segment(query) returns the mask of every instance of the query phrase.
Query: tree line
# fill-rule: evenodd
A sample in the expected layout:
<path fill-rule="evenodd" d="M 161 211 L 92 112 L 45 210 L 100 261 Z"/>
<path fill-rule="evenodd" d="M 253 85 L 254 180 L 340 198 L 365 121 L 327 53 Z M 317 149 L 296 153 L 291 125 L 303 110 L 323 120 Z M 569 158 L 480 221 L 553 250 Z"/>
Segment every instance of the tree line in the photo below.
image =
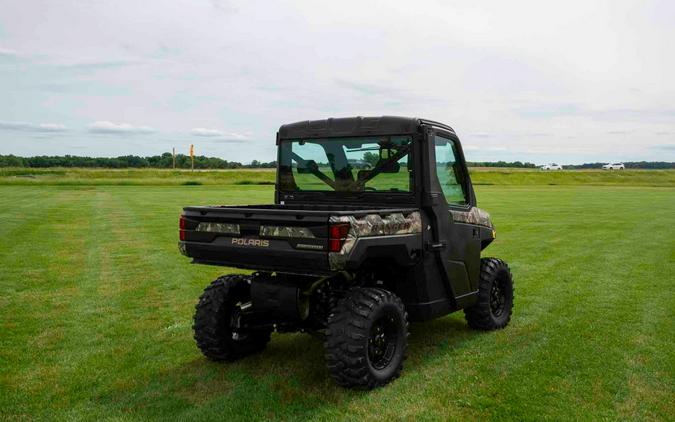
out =
<path fill-rule="evenodd" d="M 172 154 L 167 152 L 161 155 L 143 157 L 132 155 L 113 157 L 93 157 L 66 155 L 62 156 L 43 156 L 23 157 L 12 155 L 0 155 L 0 167 L 18 167 L 41 168 L 57 167 L 78 168 L 173 168 Z M 249 164 L 226 160 L 216 157 L 194 156 L 194 165 L 195 169 L 226 169 L 249 168 L 276 168 L 276 161 L 266 162 L 254 160 Z M 496 162 L 467 162 L 468 167 L 530 168 L 537 168 L 534 163 L 516 161 L 512 162 L 498 161 Z M 626 169 L 675 169 L 675 162 L 641 162 L 624 162 Z M 190 156 L 182 154 L 176 154 L 176 169 L 187 169 L 191 168 Z M 565 165 L 565 169 L 600 169 L 604 163 L 586 163 L 578 165 Z M 376 153 L 371 156 L 365 156 L 363 160 L 375 165 L 379 157 Z"/>
<path fill-rule="evenodd" d="M 132 155 L 113 157 L 92 157 L 67 155 L 63 156 L 44 156 L 22 157 L 11 155 L 0 155 L 0 167 L 19 167 L 42 168 L 56 167 L 81 168 L 173 168 L 173 159 L 172 154 L 167 152 L 161 155 L 143 157 Z M 228 161 L 216 157 L 194 156 L 194 169 L 226 169 L 249 168 L 276 168 L 276 161 L 264 162 L 253 160 L 249 165 L 234 161 Z M 188 155 L 177 154 L 175 158 L 175 167 L 179 169 L 191 169 L 191 160 Z"/>
<path fill-rule="evenodd" d="M 467 167 L 491 167 L 522 168 L 536 168 L 537 165 L 527 162 L 522 162 L 518 161 L 512 162 L 498 161 L 496 162 L 467 162 Z"/>
<path fill-rule="evenodd" d="M 675 169 L 675 162 L 654 162 L 640 161 L 638 162 L 623 162 L 626 169 Z M 587 163 L 579 165 L 564 165 L 564 169 L 600 169 L 604 165 L 609 163 Z"/>

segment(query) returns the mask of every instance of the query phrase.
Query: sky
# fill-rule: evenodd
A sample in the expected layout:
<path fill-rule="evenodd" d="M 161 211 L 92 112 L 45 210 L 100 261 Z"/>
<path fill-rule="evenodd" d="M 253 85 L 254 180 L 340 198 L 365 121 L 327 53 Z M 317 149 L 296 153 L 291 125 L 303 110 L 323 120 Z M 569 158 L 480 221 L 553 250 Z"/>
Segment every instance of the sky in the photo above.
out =
<path fill-rule="evenodd" d="M 427 118 L 449 124 L 459 134 L 468 161 L 514 161 L 574 163 L 628 161 L 675 161 L 675 2 L 638 0 L 545 2 L 541 1 L 224 1 L 218 0 L 126 1 L 76 1 L 0 0 L 0 154 L 113 156 L 162 154 L 174 148 L 185 154 L 193 143 L 197 154 L 244 162 L 275 159 L 275 135 L 280 124 L 331 117 L 395 115 Z"/>

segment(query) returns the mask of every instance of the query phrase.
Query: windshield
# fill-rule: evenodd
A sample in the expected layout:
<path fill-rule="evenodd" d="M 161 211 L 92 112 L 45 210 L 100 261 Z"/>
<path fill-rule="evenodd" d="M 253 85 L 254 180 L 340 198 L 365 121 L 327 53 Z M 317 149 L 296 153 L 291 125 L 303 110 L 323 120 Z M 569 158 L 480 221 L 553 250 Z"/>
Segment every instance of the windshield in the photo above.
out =
<path fill-rule="evenodd" d="M 411 162 L 412 136 L 379 136 L 377 137 L 356 137 L 321 139 L 285 140 L 281 142 L 279 171 L 280 187 L 282 191 L 290 191 L 383 192 L 412 192 L 412 167 Z"/>

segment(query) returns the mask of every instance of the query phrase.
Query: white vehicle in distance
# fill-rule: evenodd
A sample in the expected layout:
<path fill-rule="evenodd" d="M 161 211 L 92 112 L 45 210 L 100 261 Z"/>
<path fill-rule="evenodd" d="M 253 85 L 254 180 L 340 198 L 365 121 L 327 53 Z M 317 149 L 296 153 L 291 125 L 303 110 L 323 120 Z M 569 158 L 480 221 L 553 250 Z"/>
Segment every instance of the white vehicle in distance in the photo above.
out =
<path fill-rule="evenodd" d="M 541 169 L 544 170 L 563 170 L 563 166 L 558 164 L 552 163 L 551 163 L 541 166 Z"/>
<path fill-rule="evenodd" d="M 612 164 L 607 164 L 602 166 L 603 169 L 606 170 L 624 170 L 625 168 L 624 164 L 622 163 L 610 163 Z"/>

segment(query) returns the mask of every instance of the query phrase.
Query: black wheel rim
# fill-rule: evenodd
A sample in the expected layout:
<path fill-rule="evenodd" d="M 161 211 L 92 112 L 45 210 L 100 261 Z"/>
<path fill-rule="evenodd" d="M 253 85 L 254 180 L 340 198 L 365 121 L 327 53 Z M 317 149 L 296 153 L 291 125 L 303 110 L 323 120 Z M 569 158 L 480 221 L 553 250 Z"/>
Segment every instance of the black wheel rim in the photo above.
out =
<path fill-rule="evenodd" d="M 240 327 L 241 315 L 242 312 L 241 307 L 241 302 L 238 302 L 232 306 L 232 308 L 229 320 L 229 337 L 234 341 L 240 341 L 245 340 L 247 336 L 245 332 L 242 332 Z"/>
<path fill-rule="evenodd" d="M 370 331 L 370 335 L 368 341 L 368 356 L 372 366 L 377 370 L 381 370 L 385 368 L 391 363 L 396 351 L 398 340 L 400 333 L 398 321 L 395 315 L 391 314 L 387 314 L 378 318 L 373 324 Z"/>
<path fill-rule="evenodd" d="M 490 306 L 491 312 L 494 317 L 500 317 L 503 313 L 505 308 L 506 300 L 506 290 L 504 284 L 504 280 L 498 278 L 493 282 L 490 294 Z"/>

